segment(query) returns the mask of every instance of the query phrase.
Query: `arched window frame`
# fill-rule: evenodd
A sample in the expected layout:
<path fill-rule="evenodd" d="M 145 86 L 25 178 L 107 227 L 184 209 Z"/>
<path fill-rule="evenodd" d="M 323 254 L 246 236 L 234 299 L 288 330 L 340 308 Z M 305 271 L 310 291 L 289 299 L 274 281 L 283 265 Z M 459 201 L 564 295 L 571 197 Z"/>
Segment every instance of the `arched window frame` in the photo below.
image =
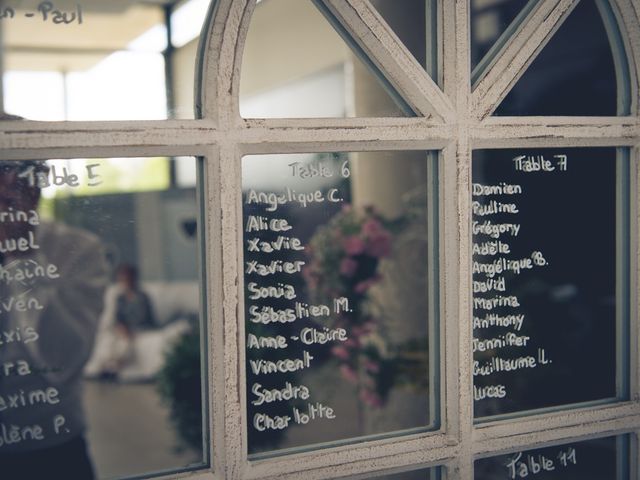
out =
<path fill-rule="evenodd" d="M 439 82 L 431 79 L 366 0 L 318 0 L 348 32 L 418 116 L 410 118 L 282 119 L 242 119 L 238 100 L 242 51 L 256 0 L 213 0 L 200 44 L 196 91 L 198 119 L 186 120 L 106 122 L 0 122 L 0 149 L 5 160 L 89 157 L 134 157 L 160 155 L 191 155 L 203 158 L 201 207 L 205 224 L 206 294 L 209 352 L 207 361 L 211 470 L 183 475 L 189 478 L 264 479 L 370 477 L 372 472 L 432 465 L 445 465 L 447 478 L 472 479 L 474 458 L 564 442 L 622 433 L 640 434 L 640 338 L 638 324 L 639 209 L 637 188 L 640 183 L 640 4 L 634 0 L 610 0 L 621 32 L 629 66 L 630 115 L 615 117 L 493 117 L 489 115 L 572 10 L 579 0 L 542 0 L 504 46 L 473 90 L 469 70 L 469 0 L 437 0 L 440 25 L 438 48 L 440 52 Z M 442 401 L 441 428 L 437 431 L 354 444 L 257 461 L 247 460 L 242 302 L 242 219 L 240 158 L 245 154 L 384 150 L 439 150 L 439 265 Z M 471 151 L 478 148 L 563 147 L 572 146 L 612 146 L 629 148 L 631 165 L 631 223 L 630 400 L 609 405 L 558 411 L 474 426 L 472 409 L 471 290 Z M 633 457 L 637 463 L 640 442 L 633 441 Z"/>

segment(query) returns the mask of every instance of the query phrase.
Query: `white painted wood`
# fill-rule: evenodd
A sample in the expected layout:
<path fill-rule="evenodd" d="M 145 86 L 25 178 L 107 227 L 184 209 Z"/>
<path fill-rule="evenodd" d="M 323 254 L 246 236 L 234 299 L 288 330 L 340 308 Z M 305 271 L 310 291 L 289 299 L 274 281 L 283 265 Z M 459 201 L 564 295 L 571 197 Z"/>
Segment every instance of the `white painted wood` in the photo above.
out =
<path fill-rule="evenodd" d="M 634 0 L 619 0 L 611 2 L 614 13 L 620 29 L 629 64 L 630 73 L 631 103 L 631 114 L 637 116 L 640 114 L 640 43 L 640 3 Z"/>
<path fill-rule="evenodd" d="M 183 473 L 166 475 L 161 477 L 156 478 L 171 479 L 197 480 L 220 480 L 222 477 L 217 476 L 211 473 L 199 471 L 200 472 L 187 472 Z"/>
<path fill-rule="evenodd" d="M 364 148 L 366 150 L 396 142 L 399 148 L 442 149 L 455 135 L 453 126 L 444 124 L 434 120 L 421 118 L 389 118 L 387 119 L 352 119 L 322 120 L 281 120 L 275 121 L 257 120 L 245 121 L 246 128 L 242 133 L 246 151 L 253 153 L 262 149 L 271 151 L 275 148 L 288 148 L 297 145 L 308 150 L 311 146 L 319 151 L 334 151 Z"/>
<path fill-rule="evenodd" d="M 516 438 L 534 445 L 538 442 L 553 442 L 565 436 L 585 434 L 590 433 L 599 434 L 609 431 L 611 424 L 620 421 L 618 428 L 628 431 L 638 427 L 640 407 L 636 402 L 625 402 L 620 404 L 611 404 L 587 408 L 580 408 L 569 410 L 560 410 L 552 413 L 540 414 L 515 418 L 478 425 L 474 431 L 474 449 L 476 453 L 497 451 L 503 448 Z"/>
<path fill-rule="evenodd" d="M 546 447 L 553 445 L 574 444 L 578 442 L 594 439 L 626 434 L 633 434 L 637 431 L 638 425 L 635 419 L 626 423 L 620 418 L 602 425 L 600 431 L 593 429 L 586 431 L 582 428 L 566 429 L 563 430 L 563 435 L 557 435 L 556 438 L 544 440 L 538 436 L 530 434 L 518 435 L 513 435 L 507 439 L 491 440 L 486 445 L 490 449 L 487 451 L 482 450 L 478 451 L 475 458 L 483 458 Z M 634 463 L 634 459 L 629 458 L 630 463 Z M 637 478 L 634 474 L 629 479 Z M 482 444 L 476 443 L 479 448 Z"/>
<path fill-rule="evenodd" d="M 630 267 L 630 292 L 639 292 L 640 284 L 640 169 L 640 144 L 631 149 L 630 160 L 630 176 L 631 180 L 630 197 L 630 231 L 633 236 L 631 240 L 630 253 L 632 263 Z M 636 341 L 630 341 L 630 399 L 640 403 L 640 344 L 639 301 L 634 297 L 630 303 L 630 337 Z M 636 461 L 640 461 L 640 456 Z"/>
<path fill-rule="evenodd" d="M 215 14 L 209 19 L 210 27 L 204 29 L 207 36 L 201 40 L 203 45 L 200 50 L 202 55 L 201 60 L 202 64 L 197 75 L 202 88 L 196 94 L 196 111 L 198 118 L 211 119 L 223 126 L 236 125 L 239 118 L 238 97 L 239 75 L 244 38 L 250 19 L 250 14 L 255 4 L 255 0 L 213 0 L 210 13 Z"/>
<path fill-rule="evenodd" d="M 423 464 L 435 465 L 444 458 L 456 457 L 457 446 L 448 444 L 443 435 L 432 433 L 407 437 L 399 437 L 331 449 L 326 449 L 251 463 L 246 478 L 251 479 L 278 478 L 283 476 L 287 478 L 301 478 L 335 478 L 331 476 L 344 476 L 356 473 L 372 472 L 376 470 Z"/>
<path fill-rule="evenodd" d="M 222 255 L 222 318 L 213 320 L 222 320 L 224 384 L 214 384 L 212 388 L 222 388 L 224 395 L 224 418 L 218 418 L 218 425 L 224 429 L 224 462 L 219 468 L 227 479 L 243 478 L 246 453 L 246 409 L 243 404 L 244 388 L 244 350 L 239 348 L 244 346 L 244 326 L 239 315 L 242 296 L 242 256 L 239 244 L 242 240 L 242 224 L 240 174 L 237 148 L 230 142 L 220 147 L 220 181 L 219 187 L 221 199 L 220 220 Z"/>
<path fill-rule="evenodd" d="M 470 130 L 474 148 L 506 148 L 536 146 L 540 147 L 565 146 L 631 146 L 635 144 L 640 128 L 637 118 L 631 117 L 489 117 L 480 123 L 473 125 Z"/>
<path fill-rule="evenodd" d="M 231 140 L 239 144 L 265 144 L 278 145 L 289 143 L 310 144 L 334 141 L 342 142 L 405 141 L 423 142 L 422 149 L 426 143 L 432 143 L 439 149 L 454 135 L 452 127 L 432 120 L 416 118 L 391 118 L 385 119 L 300 119 L 285 121 L 243 120 L 243 128 L 218 128 L 209 120 L 193 120 L 174 122 L 92 122 L 72 123 L 8 122 L 0 123 L 0 149 L 10 157 L 24 152 L 28 155 L 37 150 L 42 150 L 43 158 L 51 158 L 51 150 L 78 149 L 90 148 L 148 150 L 168 149 L 200 153 L 204 151 L 206 145 L 215 145 L 224 140 Z"/>
<path fill-rule="evenodd" d="M 444 186 L 445 209 L 440 227 L 446 237 L 441 243 L 441 256 L 447 260 L 441 265 L 441 300 L 449 307 L 441 321 L 448 327 L 446 345 L 449 350 L 446 362 L 453 362 L 457 369 L 457 378 L 451 375 L 447 377 L 447 407 L 449 416 L 456 415 L 456 420 L 448 425 L 452 437 L 460 442 L 460 455 L 451 462 L 447 478 L 472 478 L 472 453 L 471 434 L 473 430 L 472 389 L 473 378 L 471 368 L 472 363 L 471 342 L 472 333 L 471 284 L 471 232 L 470 228 L 471 156 L 469 137 L 469 122 L 471 109 L 469 5 L 467 0 L 442 2 L 444 55 L 443 76 L 446 92 L 453 100 L 457 118 L 455 135 L 449 149 L 444 151 L 444 165 L 439 183 Z"/>
<path fill-rule="evenodd" d="M 220 188 L 222 175 L 220 156 L 217 148 L 211 146 L 204 160 L 204 174 L 203 191 L 197 192 L 204 203 L 202 210 L 205 229 L 204 241 L 205 247 L 203 268 L 206 280 L 206 290 L 202 300 L 205 304 L 202 311 L 206 314 L 206 326 L 208 354 L 206 363 L 207 369 L 207 380 L 210 387 L 203 398 L 206 402 L 209 413 L 209 457 L 211 461 L 211 471 L 218 473 L 217 478 L 222 478 L 226 462 L 226 448 L 224 424 L 226 405 L 225 389 L 212 387 L 218 385 L 224 385 L 226 374 L 224 352 L 225 352 L 223 315 L 224 297 L 223 253 L 222 244 L 222 192 Z"/>

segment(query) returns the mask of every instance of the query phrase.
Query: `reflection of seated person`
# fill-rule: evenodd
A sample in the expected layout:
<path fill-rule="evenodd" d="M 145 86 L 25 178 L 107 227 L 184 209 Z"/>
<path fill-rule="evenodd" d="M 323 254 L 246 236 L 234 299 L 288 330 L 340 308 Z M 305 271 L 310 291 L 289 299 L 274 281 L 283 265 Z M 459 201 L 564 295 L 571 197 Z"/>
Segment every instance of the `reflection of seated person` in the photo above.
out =
<path fill-rule="evenodd" d="M 191 328 L 194 320 L 198 318 L 199 304 L 199 294 L 197 282 L 190 280 L 176 281 L 157 280 L 139 283 L 138 290 L 144 292 L 151 306 L 153 324 L 142 323 L 131 328 L 133 335 L 128 336 L 117 320 L 118 298 L 124 292 L 121 282 L 114 283 L 107 288 L 104 299 L 104 308 L 101 318 L 96 343 L 92 357 L 85 367 L 85 378 L 99 378 L 118 381 L 124 383 L 153 381 L 165 363 L 165 354 L 169 345 Z"/>
<path fill-rule="evenodd" d="M 106 264 L 99 239 L 87 232 L 61 224 L 42 221 L 36 211 L 41 189 L 30 185 L 23 174 L 28 168 L 46 174 L 48 169 L 44 162 L 0 162 L 0 339 L 0 478 L 21 479 L 41 478 L 92 479 L 93 473 L 84 438 L 85 423 L 82 406 L 82 370 L 91 353 L 107 280 Z"/>
<path fill-rule="evenodd" d="M 131 337 L 137 329 L 144 329 L 153 327 L 155 323 L 151 303 L 147 294 L 140 289 L 138 282 L 138 277 L 137 270 L 133 265 L 123 264 L 117 269 L 117 280 L 118 284 L 121 288 L 121 293 L 117 296 L 116 318 L 117 325 L 124 335 Z"/>
<path fill-rule="evenodd" d="M 110 357 L 106 364 L 103 376 L 107 378 L 116 378 L 119 372 L 125 365 L 133 360 L 135 355 L 134 339 L 136 332 L 154 327 L 155 323 L 152 306 L 149 297 L 139 286 L 137 269 L 133 265 L 123 264 L 117 269 L 116 278 L 119 292 L 116 298 L 115 321 Z"/>

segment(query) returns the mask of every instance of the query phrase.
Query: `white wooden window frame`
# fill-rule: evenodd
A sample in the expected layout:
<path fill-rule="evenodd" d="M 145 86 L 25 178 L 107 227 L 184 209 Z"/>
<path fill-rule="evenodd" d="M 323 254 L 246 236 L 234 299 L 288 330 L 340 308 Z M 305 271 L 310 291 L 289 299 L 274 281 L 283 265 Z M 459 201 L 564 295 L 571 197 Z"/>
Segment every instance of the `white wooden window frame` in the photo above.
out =
<path fill-rule="evenodd" d="M 272 479 L 371 478 L 374 472 L 442 465 L 448 479 L 473 479 L 473 459 L 561 442 L 626 433 L 640 434 L 640 378 L 638 322 L 639 207 L 638 198 L 640 143 L 640 3 L 636 0 L 611 0 L 627 52 L 631 79 L 631 115 L 619 117 L 490 117 L 494 110 L 579 0 L 541 0 L 524 24 L 517 29 L 473 91 L 469 75 L 469 0 L 437 0 L 440 19 L 439 43 L 440 79 L 435 83 L 366 0 L 320 0 L 355 40 L 419 116 L 412 118 L 287 119 L 244 119 L 240 117 L 238 97 L 243 46 L 256 0 L 213 0 L 203 34 L 199 54 L 197 120 L 98 122 L 0 122 L 0 148 L 3 160 L 91 157 L 133 157 L 163 155 L 191 155 L 204 158 L 203 212 L 205 221 L 208 337 L 209 432 L 211 468 L 170 477 L 202 479 Z M 330 448 L 258 461 L 247 460 L 244 347 L 242 243 L 241 156 L 248 154 L 385 150 L 439 150 L 440 239 L 441 428 L 437 431 Z M 628 147 L 631 154 L 631 212 L 630 401 L 473 425 L 471 245 L 471 153 L 474 148 L 565 147 L 605 146 Z M 634 463 L 638 457 L 638 441 L 632 441 Z"/>

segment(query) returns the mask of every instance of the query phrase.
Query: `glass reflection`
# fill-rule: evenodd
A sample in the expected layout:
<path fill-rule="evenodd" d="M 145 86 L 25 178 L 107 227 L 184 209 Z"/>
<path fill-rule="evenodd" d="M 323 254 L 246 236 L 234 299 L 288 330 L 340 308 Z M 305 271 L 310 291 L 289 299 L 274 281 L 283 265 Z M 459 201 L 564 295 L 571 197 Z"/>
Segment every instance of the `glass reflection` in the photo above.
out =
<path fill-rule="evenodd" d="M 253 454 L 414 428 L 427 428 L 435 424 L 433 353 L 433 318 L 429 322 L 430 292 L 427 269 L 432 268 L 429 218 L 434 207 L 426 192 L 433 156 L 422 152 L 358 153 L 251 156 L 243 157 L 245 296 L 247 375 L 247 403 L 249 418 L 249 452 Z"/>
<path fill-rule="evenodd" d="M 334 28 L 311 0 L 271 0 L 258 3 L 252 16 L 243 53 L 240 88 L 240 114 L 246 118 L 352 117 L 405 116 L 409 112 L 397 95 L 382 84 L 378 73 L 373 73 L 371 68 Z"/>
<path fill-rule="evenodd" d="M 149 189 L 149 178 L 142 180 L 139 190 L 134 186 L 111 193 L 118 182 L 117 171 L 128 177 L 145 172 L 153 178 L 153 169 L 144 170 L 145 159 L 78 159 L 67 160 L 0 162 L 0 280 L 2 319 L 0 350 L 0 471 L 12 478 L 43 478 L 53 471 L 61 478 L 118 478 L 161 471 L 182 469 L 204 464 L 201 397 L 199 296 L 195 190 L 169 187 Z"/>
<path fill-rule="evenodd" d="M 438 21 L 437 2 L 430 0 L 405 0 L 399 1 L 395 0 L 371 0 L 371 4 L 376 9 L 383 19 L 398 37 L 420 65 L 424 67 L 433 80 L 441 86 L 437 68 L 439 51 L 437 47 Z"/>
<path fill-rule="evenodd" d="M 487 55 L 496 53 L 493 49 L 500 47 L 499 40 L 507 30 L 511 30 L 517 25 L 516 18 L 524 21 L 523 15 L 530 10 L 531 4 L 529 0 L 470 0 L 470 41 L 471 48 L 470 55 L 472 75 L 474 82 L 480 72 L 475 71 L 481 61 L 488 61 Z"/>
<path fill-rule="evenodd" d="M 48 121 L 69 120 L 149 120 L 169 118 L 193 118 L 193 92 L 196 48 L 209 0 L 197 0 L 148 2 L 140 1 L 72 1 L 8 0 L 2 3 L 1 20 L 3 98 L 6 112 L 32 119 Z"/>
<path fill-rule="evenodd" d="M 496 110 L 495 115 L 557 115 L 580 116 L 607 115 L 611 116 L 628 114 L 630 102 L 629 93 L 629 76 L 626 55 L 614 14 L 606 1 L 580 1 L 534 60 Z"/>

